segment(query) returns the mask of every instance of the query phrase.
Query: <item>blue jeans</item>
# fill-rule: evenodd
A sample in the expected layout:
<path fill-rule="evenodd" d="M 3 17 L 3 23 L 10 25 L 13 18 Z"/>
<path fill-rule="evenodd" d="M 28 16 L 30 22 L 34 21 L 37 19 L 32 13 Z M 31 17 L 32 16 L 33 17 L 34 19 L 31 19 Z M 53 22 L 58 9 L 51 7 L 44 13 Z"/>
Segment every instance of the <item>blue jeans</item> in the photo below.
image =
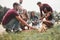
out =
<path fill-rule="evenodd" d="M 21 29 L 19 21 L 17 19 L 13 19 L 7 24 L 2 26 L 5 28 L 11 31 L 12 30 L 19 30 L 20 27 Z"/>

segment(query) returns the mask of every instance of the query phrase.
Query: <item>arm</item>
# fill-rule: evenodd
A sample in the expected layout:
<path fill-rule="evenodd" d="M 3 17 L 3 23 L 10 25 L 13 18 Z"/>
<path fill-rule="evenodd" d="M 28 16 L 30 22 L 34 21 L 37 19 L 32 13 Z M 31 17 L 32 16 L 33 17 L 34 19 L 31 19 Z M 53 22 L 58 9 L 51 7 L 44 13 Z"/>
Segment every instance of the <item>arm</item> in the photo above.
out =
<path fill-rule="evenodd" d="M 30 27 L 20 16 L 16 16 L 16 18 L 17 18 L 19 22 L 21 22 L 27 26 Z"/>
<path fill-rule="evenodd" d="M 51 11 L 47 13 L 45 17 L 46 19 L 51 15 Z"/>
<path fill-rule="evenodd" d="M 43 16 L 41 7 L 40 9 L 40 16 L 42 17 Z"/>
<path fill-rule="evenodd" d="M 40 20 L 44 19 L 43 18 L 42 9 L 40 7 Z"/>
<path fill-rule="evenodd" d="M 16 11 L 13 11 L 13 14 L 19 22 L 21 22 L 25 25 L 29 27 L 30 27 L 21 17 Z"/>

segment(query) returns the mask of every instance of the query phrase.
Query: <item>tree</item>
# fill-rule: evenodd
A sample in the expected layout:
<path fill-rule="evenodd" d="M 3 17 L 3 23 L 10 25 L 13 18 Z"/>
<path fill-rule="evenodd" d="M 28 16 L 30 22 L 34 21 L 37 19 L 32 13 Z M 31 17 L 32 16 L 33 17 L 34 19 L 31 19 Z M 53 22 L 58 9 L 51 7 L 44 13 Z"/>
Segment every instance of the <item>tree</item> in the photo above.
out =
<path fill-rule="evenodd" d="M 1 22 L 3 17 L 5 14 L 9 9 L 10 8 L 0 6 L 0 22 Z"/>
<path fill-rule="evenodd" d="M 1 4 L 0 6 L 0 10 L 2 8 Z"/>

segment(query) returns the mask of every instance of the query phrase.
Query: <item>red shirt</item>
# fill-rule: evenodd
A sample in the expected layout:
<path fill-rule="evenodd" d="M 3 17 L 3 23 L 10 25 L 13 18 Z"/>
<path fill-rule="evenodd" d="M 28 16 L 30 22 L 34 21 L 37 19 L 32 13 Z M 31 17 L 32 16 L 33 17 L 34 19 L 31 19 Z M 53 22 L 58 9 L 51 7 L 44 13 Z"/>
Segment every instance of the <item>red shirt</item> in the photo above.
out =
<path fill-rule="evenodd" d="M 2 24 L 5 25 L 10 22 L 11 19 L 16 18 L 16 16 L 20 16 L 19 15 L 15 9 L 11 9 L 7 11 L 7 12 L 4 16 L 2 20 Z"/>
<path fill-rule="evenodd" d="M 53 12 L 53 11 L 50 5 L 46 4 L 42 4 L 44 5 L 40 7 L 41 17 L 42 15 L 42 10 L 45 14 L 46 13 L 50 11 Z"/>

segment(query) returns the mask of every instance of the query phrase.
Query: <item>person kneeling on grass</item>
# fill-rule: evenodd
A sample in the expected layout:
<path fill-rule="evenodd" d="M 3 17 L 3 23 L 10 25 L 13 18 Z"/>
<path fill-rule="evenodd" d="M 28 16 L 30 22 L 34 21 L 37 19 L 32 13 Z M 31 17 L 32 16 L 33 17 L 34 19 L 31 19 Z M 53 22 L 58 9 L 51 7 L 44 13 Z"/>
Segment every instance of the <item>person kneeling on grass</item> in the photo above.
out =
<path fill-rule="evenodd" d="M 40 16 L 41 18 L 40 19 L 42 22 L 42 26 L 40 30 L 39 28 L 40 33 L 42 31 L 46 31 L 46 29 L 50 28 L 50 26 L 51 28 L 54 23 L 55 22 L 53 18 L 53 13 L 52 15 L 53 11 L 52 8 L 47 4 L 43 4 L 40 2 L 38 2 L 37 5 L 38 5 L 40 9 L 40 14 L 41 12 Z M 44 16 L 42 12 L 44 12 L 45 15 Z"/>
<path fill-rule="evenodd" d="M 28 27 L 33 28 L 27 24 L 20 16 L 19 13 L 16 12 L 19 10 L 19 4 L 17 3 L 13 3 L 13 9 L 8 10 L 7 12 L 4 16 L 2 20 L 2 24 L 5 29 L 7 30 L 5 31 L 9 31 L 13 32 L 15 27 L 16 27 L 16 29 L 20 31 L 21 27 L 20 29 L 20 22 L 27 26 Z"/>
<path fill-rule="evenodd" d="M 27 22 L 29 18 L 28 17 L 27 10 L 25 9 L 23 9 L 23 13 L 20 14 L 21 18 L 25 21 Z M 24 31 L 25 29 L 25 25 L 23 23 L 19 23 L 21 24 L 21 27 Z M 27 27 L 28 29 L 30 28 L 28 27 Z"/>

